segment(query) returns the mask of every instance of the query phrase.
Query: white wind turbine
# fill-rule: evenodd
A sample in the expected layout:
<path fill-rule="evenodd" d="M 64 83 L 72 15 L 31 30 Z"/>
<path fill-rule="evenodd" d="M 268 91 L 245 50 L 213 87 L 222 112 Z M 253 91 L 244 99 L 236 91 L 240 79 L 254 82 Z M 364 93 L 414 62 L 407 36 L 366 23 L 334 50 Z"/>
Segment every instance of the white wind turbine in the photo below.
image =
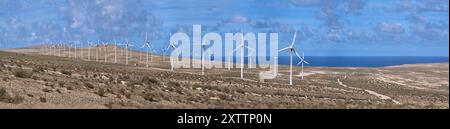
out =
<path fill-rule="evenodd" d="M 161 52 L 162 50 L 162 54 L 163 58 L 162 56 L 162 62 L 166 61 L 165 60 L 165 56 L 166 52 L 167 49 L 162 48 Z M 171 33 L 169 35 L 169 40 L 170 42 Z"/>
<path fill-rule="evenodd" d="M 205 42 L 202 42 L 201 47 L 200 45 L 201 49 L 201 67 L 202 71 L 201 75 L 204 75 L 204 70 L 205 66 L 204 65 L 205 55 L 203 54 L 205 54 L 207 50 Z"/>
<path fill-rule="evenodd" d="M 67 43 L 68 51 L 68 56 L 70 59 L 71 55 L 71 50 L 72 44 L 71 43 Z"/>
<path fill-rule="evenodd" d="M 74 43 L 72 44 L 71 44 L 74 50 L 73 49 L 74 57 L 75 58 L 77 58 L 77 47 L 78 43 Z"/>
<path fill-rule="evenodd" d="M 147 33 L 146 31 L 146 35 L 144 45 L 141 47 L 143 48 L 145 47 L 147 52 L 146 57 L 146 67 L 149 67 L 149 55 L 150 57 L 150 61 L 152 61 L 152 57 L 150 51 L 150 50 L 154 49 L 153 48 L 149 41 L 148 42 Z"/>
<path fill-rule="evenodd" d="M 241 79 L 244 79 L 243 75 L 244 71 L 244 49 L 246 48 L 251 52 L 253 52 L 253 49 L 244 44 L 244 34 L 245 33 L 241 32 L 242 33 L 241 38 L 241 44 L 229 54 L 229 58 L 228 67 L 229 71 L 231 68 L 231 57 L 233 54 L 233 53 L 237 52 L 238 49 L 240 49 L 241 57 L 240 56 L 241 60 L 240 59 L 241 67 Z M 250 59 L 249 62 L 250 64 Z"/>
<path fill-rule="evenodd" d="M 108 53 L 108 48 L 107 50 L 108 44 L 109 43 L 105 42 L 103 43 L 102 44 L 105 49 L 104 54 L 105 52 L 104 57 L 104 63 L 107 63 Z"/>
<path fill-rule="evenodd" d="M 115 45 L 114 50 L 114 63 L 117 63 L 117 43 L 115 39 L 114 40 L 114 47 Z"/>
<path fill-rule="evenodd" d="M 98 63 L 99 59 L 99 48 L 100 50 L 99 46 L 100 42 L 99 39 L 96 45 L 95 44 L 96 50 L 96 60 Z"/>
<path fill-rule="evenodd" d="M 49 48 L 50 50 L 50 54 L 48 55 L 55 56 L 55 53 L 56 49 L 54 44 L 50 44 Z"/>
<path fill-rule="evenodd" d="M 64 49 L 65 51 L 65 47 L 64 47 L 62 42 L 61 42 L 58 44 L 59 48 L 58 46 L 59 54 L 58 52 L 59 56 L 64 56 L 63 51 Z M 62 47 L 62 51 L 61 49 Z"/>
<path fill-rule="evenodd" d="M 177 50 L 177 47 L 171 42 L 170 42 L 168 47 L 167 47 L 165 51 L 167 52 L 171 49 L 175 50 L 173 51 Z M 173 63 L 172 65 L 173 61 L 170 61 L 171 65 L 171 70 L 172 72 L 174 68 L 173 67 Z"/>
<path fill-rule="evenodd" d="M 304 67 L 303 69 L 304 66 L 304 62 L 306 64 L 310 64 L 305 60 L 304 53 L 303 51 L 302 54 L 301 60 L 297 65 L 301 64 L 301 78 L 303 81 L 304 75 L 304 70 L 303 72 Z M 297 54 L 299 53 L 295 53 Z M 300 55 L 296 55 L 298 56 Z"/>
<path fill-rule="evenodd" d="M 84 46 L 82 41 L 79 42 L 80 48 L 80 55 L 79 53 L 80 59 L 84 60 L 83 50 L 84 48 L 83 49 Z"/>
<path fill-rule="evenodd" d="M 77 57 L 81 59 L 82 59 L 82 50 L 79 49 L 83 47 L 80 46 L 83 45 L 79 42 L 76 43 L 74 43 L 74 50 L 75 58 L 77 58 Z M 80 50 L 79 52 L 77 51 Z"/>
<path fill-rule="evenodd" d="M 88 61 L 91 61 L 91 50 L 93 46 L 94 48 L 95 44 L 88 41 L 87 40 L 88 46 L 88 54 L 87 52 L 88 56 Z"/>
<path fill-rule="evenodd" d="M 302 59 L 299 55 L 295 49 L 295 45 L 294 47 L 295 43 L 296 35 L 297 34 L 295 31 L 294 35 L 291 45 L 285 48 L 279 50 L 278 52 L 284 51 L 286 50 L 290 50 L 290 80 L 289 84 L 292 85 L 292 76 L 293 70 L 292 72 L 293 65 L 292 67 L 293 63 L 293 54 L 295 53 L 298 58 Z"/>
<path fill-rule="evenodd" d="M 131 44 L 130 44 L 128 40 L 129 39 L 126 39 L 126 43 L 125 44 L 121 44 L 119 45 L 124 45 L 125 47 L 125 49 L 126 53 L 125 51 L 126 59 L 126 65 L 128 65 L 128 57 L 129 59 L 128 52 L 128 48 L 131 46 L 135 46 Z"/>

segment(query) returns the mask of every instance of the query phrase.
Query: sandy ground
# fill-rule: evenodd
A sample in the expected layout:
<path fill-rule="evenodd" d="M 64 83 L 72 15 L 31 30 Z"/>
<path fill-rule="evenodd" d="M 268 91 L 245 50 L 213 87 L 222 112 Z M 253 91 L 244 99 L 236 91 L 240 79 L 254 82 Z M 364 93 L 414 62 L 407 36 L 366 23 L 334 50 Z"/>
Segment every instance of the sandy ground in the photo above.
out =
<path fill-rule="evenodd" d="M 258 76 L 260 71 L 268 71 L 268 69 L 245 69 L 244 79 L 240 79 L 240 69 L 236 68 L 229 70 L 225 67 L 220 69 L 205 69 L 205 75 L 201 75 L 201 69 L 180 69 L 170 70 L 169 58 L 156 55 L 146 68 L 145 53 L 133 51 L 129 65 L 124 65 L 124 52 L 118 54 L 118 64 L 114 63 L 114 54 L 113 47 L 108 46 L 107 63 L 104 63 L 105 51 L 99 51 L 99 62 L 95 61 L 95 48 L 85 49 L 72 49 L 70 59 L 67 51 L 42 52 L 38 49 L 18 49 L 0 53 L 0 108 L 125 108 L 129 109 L 140 108 L 280 108 L 310 109 L 329 108 L 449 108 L 448 100 L 449 88 L 449 63 L 404 65 L 380 68 L 359 68 L 345 67 L 339 68 L 317 67 L 306 67 L 304 75 L 305 79 L 301 80 L 300 67 L 294 67 L 294 85 L 289 85 L 289 74 L 287 66 L 279 66 L 279 74 L 275 79 L 267 80 L 260 82 Z M 91 61 L 87 56 L 87 50 L 91 50 Z M 78 56 L 73 55 L 74 51 L 78 52 Z M 139 59 L 139 54 L 143 54 L 143 58 Z"/>

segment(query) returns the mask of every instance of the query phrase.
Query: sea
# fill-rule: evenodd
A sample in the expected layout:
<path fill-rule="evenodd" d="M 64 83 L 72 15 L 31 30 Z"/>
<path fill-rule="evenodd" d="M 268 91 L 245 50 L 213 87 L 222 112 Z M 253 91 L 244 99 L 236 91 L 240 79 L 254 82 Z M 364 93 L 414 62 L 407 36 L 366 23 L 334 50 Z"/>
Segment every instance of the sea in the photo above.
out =
<path fill-rule="evenodd" d="M 412 64 L 435 63 L 449 63 L 449 57 L 433 56 L 305 56 L 306 61 L 310 64 L 305 64 L 305 66 L 311 66 L 334 67 L 380 67 L 393 66 L 407 64 Z M 289 56 L 280 56 L 278 62 L 281 65 L 289 65 Z M 294 57 L 294 65 L 296 65 L 300 60 L 296 57 Z M 247 58 L 245 58 L 245 64 L 249 63 L 248 62 Z"/>

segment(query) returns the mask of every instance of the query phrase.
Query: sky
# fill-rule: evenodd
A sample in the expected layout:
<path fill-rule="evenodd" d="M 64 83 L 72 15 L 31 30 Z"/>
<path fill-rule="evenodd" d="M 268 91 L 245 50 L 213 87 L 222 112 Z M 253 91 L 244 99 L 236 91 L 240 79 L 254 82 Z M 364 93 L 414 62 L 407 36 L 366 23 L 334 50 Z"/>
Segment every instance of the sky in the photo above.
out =
<path fill-rule="evenodd" d="M 110 42 L 114 39 L 121 43 L 127 39 L 141 47 L 146 32 L 158 53 L 169 44 L 169 34 L 179 32 L 192 33 L 192 25 L 197 24 L 202 25 L 202 33 L 215 32 L 221 34 L 243 31 L 257 33 L 279 33 L 279 49 L 288 46 L 292 39 L 293 33 L 297 32 L 296 48 L 309 56 L 449 56 L 449 0 L 443 0 L 0 0 L 0 48 L 19 48 L 49 42 L 81 43 L 85 46 L 87 41 L 95 41 Z M 132 49 L 143 50 L 142 48 L 136 47 Z M 289 53 L 280 53 L 281 56 Z"/>

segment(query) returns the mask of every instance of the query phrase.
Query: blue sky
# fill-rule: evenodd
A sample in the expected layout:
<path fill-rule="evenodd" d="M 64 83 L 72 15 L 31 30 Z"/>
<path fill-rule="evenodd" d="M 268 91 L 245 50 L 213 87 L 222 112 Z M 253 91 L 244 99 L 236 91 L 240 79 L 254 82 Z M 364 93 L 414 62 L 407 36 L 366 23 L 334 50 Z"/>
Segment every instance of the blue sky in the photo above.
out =
<path fill-rule="evenodd" d="M 449 48 L 449 0 L 443 0 L 151 0 L 13 0 L 0 0 L 0 47 L 6 48 L 21 47 L 38 44 L 45 41 L 60 42 L 81 42 L 101 40 L 105 41 L 130 39 L 132 42 L 141 44 L 144 39 L 144 33 L 148 32 L 158 51 L 167 46 L 169 33 L 182 32 L 191 33 L 193 24 L 202 24 L 203 33 L 212 32 L 222 33 L 229 32 L 237 32 L 242 29 L 246 32 L 279 32 L 280 41 L 279 48 L 287 46 L 291 39 L 294 32 L 298 31 L 297 48 L 309 55 L 318 56 L 448 56 Z M 288 53 L 279 53 L 283 55 Z"/>

